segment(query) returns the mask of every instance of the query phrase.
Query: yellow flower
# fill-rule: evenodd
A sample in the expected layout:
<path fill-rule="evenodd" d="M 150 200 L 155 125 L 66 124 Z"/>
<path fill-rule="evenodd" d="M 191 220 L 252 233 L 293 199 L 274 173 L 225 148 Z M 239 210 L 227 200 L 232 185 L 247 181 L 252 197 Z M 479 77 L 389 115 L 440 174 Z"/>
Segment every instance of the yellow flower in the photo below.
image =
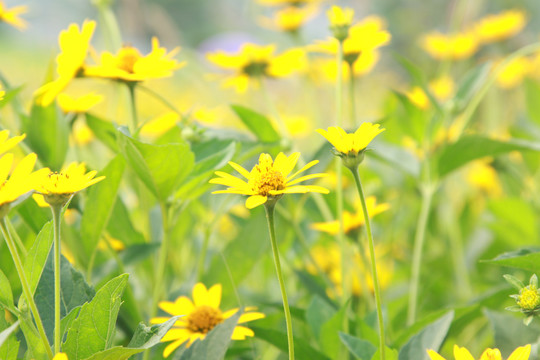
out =
<path fill-rule="evenodd" d="M 98 249 L 103 250 L 103 251 L 111 249 L 117 252 L 125 250 L 125 245 L 123 242 L 108 235 L 104 236 L 106 237 L 101 238 L 101 239 L 98 243 Z"/>
<path fill-rule="evenodd" d="M 354 10 L 350 8 L 343 8 L 334 5 L 328 10 L 327 14 L 331 27 L 336 26 L 340 27 L 341 26 L 351 26 L 354 15 Z"/>
<path fill-rule="evenodd" d="M 442 102 L 446 101 L 453 96 L 455 89 L 455 85 L 452 79 L 448 76 L 443 76 L 439 78 L 431 81 L 428 85 L 429 88 L 434 97 Z M 430 104 L 429 100 L 427 96 L 423 90 L 419 86 L 415 86 L 408 92 L 406 94 L 410 101 L 415 105 L 421 109 L 425 109 L 429 108 Z"/>
<path fill-rule="evenodd" d="M 90 46 L 90 41 L 95 29 L 96 22 L 85 20 L 80 30 L 77 24 L 70 24 L 67 30 L 61 31 L 59 38 L 60 54 L 56 57 L 58 79 L 44 85 L 35 92 L 36 99 L 36 103 L 42 106 L 48 106 L 56 97 L 61 92 L 65 89 L 72 79 L 80 75 L 81 70 L 83 69 L 85 60 Z"/>
<path fill-rule="evenodd" d="M 94 134 L 90 128 L 84 123 L 79 121 L 75 122 L 72 129 L 73 133 L 73 139 L 74 143 L 79 144 L 77 145 L 83 146 L 88 144 L 92 142 L 94 138 Z"/>
<path fill-rule="evenodd" d="M 327 139 L 334 147 L 338 152 L 344 155 L 356 155 L 360 152 L 364 151 L 371 141 L 379 134 L 386 129 L 380 129 L 380 124 L 374 124 L 367 122 L 363 122 L 355 133 L 346 133 L 341 127 L 329 127 L 327 131 L 320 129 L 316 130 Z"/>
<path fill-rule="evenodd" d="M 361 227 L 365 224 L 365 220 L 362 209 L 355 214 L 345 210 L 343 213 L 343 227 L 344 233 L 349 233 Z M 376 204 L 376 199 L 373 195 L 366 198 L 366 204 L 369 216 L 371 218 L 389 209 L 389 203 Z M 313 223 L 311 227 L 316 230 L 325 232 L 331 235 L 337 235 L 339 231 L 339 220 L 325 222 Z"/>
<path fill-rule="evenodd" d="M 176 112 L 170 111 L 145 123 L 141 129 L 140 134 L 143 136 L 152 137 L 156 137 L 163 134 L 175 126 L 179 120 L 179 116 Z"/>
<path fill-rule="evenodd" d="M 498 196 L 502 192 L 497 173 L 494 168 L 485 161 L 477 160 L 472 162 L 469 168 L 466 178 L 469 184 L 493 196 Z"/>
<path fill-rule="evenodd" d="M 84 76 L 93 77 L 107 78 L 130 83 L 143 81 L 150 79 L 163 78 L 172 76 L 174 71 L 184 66 L 185 62 L 180 63 L 173 58 L 180 49 L 179 46 L 168 53 L 166 49 L 161 47 L 157 38 L 152 38 L 152 50 L 148 55 L 142 56 L 138 49 L 128 45 L 123 46 L 116 55 L 109 52 L 103 52 L 100 59 L 100 65 L 85 67 Z"/>
<path fill-rule="evenodd" d="M 519 347 L 513 351 L 507 360 L 528 360 L 531 350 L 531 344 L 525 346 Z M 454 345 L 454 356 L 455 360 L 474 360 L 474 358 L 466 348 Z M 501 352 L 497 349 L 492 349 L 488 348 L 481 354 L 480 360 L 502 360 Z M 428 354 L 431 360 L 446 360 L 440 355 L 432 350 L 427 350 Z"/>
<path fill-rule="evenodd" d="M 23 195 L 33 190 L 36 183 L 47 171 L 47 169 L 43 169 L 33 172 L 34 167 L 37 159 L 37 156 L 34 152 L 26 156 L 16 165 L 12 171 L 14 157 L 12 153 L 7 153 L 0 158 L 0 218 L 6 215 L 9 209 L 9 205 Z M 8 180 L 8 175 L 11 171 L 11 174 Z"/>
<path fill-rule="evenodd" d="M 65 93 L 60 93 L 57 98 L 58 104 L 62 111 L 66 113 L 84 113 L 90 111 L 88 110 L 102 101 L 103 101 L 104 96 L 94 93 L 86 94 L 77 98 L 71 96 Z"/>
<path fill-rule="evenodd" d="M 299 7 L 297 6 L 289 6 L 276 12 L 273 18 L 262 18 L 261 21 L 262 25 L 269 27 L 269 28 L 289 32 L 295 32 L 306 23 L 313 18 L 317 11 L 317 6 L 311 6 Z"/>
<path fill-rule="evenodd" d="M 52 172 L 49 170 L 41 176 L 36 186 L 36 191 L 43 195 L 44 195 L 45 201 L 51 205 L 56 205 L 65 204 L 73 194 L 90 186 L 104 179 L 106 177 L 102 176 L 95 178 L 97 171 L 91 171 L 85 174 L 86 170 L 84 163 L 80 163 L 72 162 L 67 168 L 63 169 L 60 173 L 56 172 Z"/>
<path fill-rule="evenodd" d="M 523 11 L 512 9 L 514 10 L 507 10 L 497 14 L 488 15 L 478 21 L 474 29 L 477 37 L 480 43 L 485 44 L 495 42 L 509 38 L 517 34 L 525 27 L 527 19 L 525 14 Z"/>
<path fill-rule="evenodd" d="M 27 23 L 21 18 L 18 15 L 26 13 L 28 10 L 27 6 L 16 6 L 9 9 L 5 7 L 3 1 L 0 1 L 0 22 L 4 22 L 11 25 L 20 30 L 26 29 Z"/>
<path fill-rule="evenodd" d="M 308 117 L 300 115 L 283 115 L 282 118 L 285 124 L 286 129 L 291 136 L 297 138 L 305 137 L 311 133 L 312 129 L 312 122 Z"/>
<path fill-rule="evenodd" d="M 498 86 L 504 89 L 509 89 L 517 86 L 521 84 L 523 80 L 530 72 L 533 67 L 531 60 L 525 57 L 519 57 L 514 59 L 505 66 L 502 71 L 498 73 L 496 80 Z M 494 68 L 498 65 L 495 63 Z"/>
<path fill-rule="evenodd" d="M 229 193 L 247 195 L 249 196 L 245 204 L 247 208 L 251 209 L 266 203 L 269 200 L 278 200 L 283 194 L 290 193 L 300 193 L 315 192 L 327 194 L 328 190 L 319 186 L 309 185 L 295 185 L 299 183 L 307 180 L 324 176 L 326 174 L 314 174 L 306 175 L 294 180 L 297 175 L 318 163 L 318 160 L 311 161 L 299 170 L 291 175 L 290 174 L 294 168 L 300 156 L 298 152 L 292 154 L 288 157 L 280 152 L 273 161 L 270 155 L 264 153 L 260 155 L 258 164 L 249 172 L 241 166 L 233 162 L 228 162 L 232 167 L 248 180 L 247 182 L 241 179 L 227 173 L 219 171 L 214 173 L 220 177 L 218 178 L 210 179 L 210 183 L 229 186 L 227 190 L 220 190 L 212 193 Z"/>
<path fill-rule="evenodd" d="M 0 90 L 0 100 L 4 100 L 3 99 L 5 95 L 5 91 L 3 90 Z M 1 85 L 0 84 L 0 89 L 1 89 Z"/>
<path fill-rule="evenodd" d="M 305 5 L 317 4 L 325 0 L 258 0 L 257 2 L 262 5 L 271 6 L 295 6 L 299 7 Z"/>
<path fill-rule="evenodd" d="M 424 36 L 421 42 L 423 49 L 432 57 L 439 60 L 449 60 L 447 59 L 455 60 L 466 59 L 475 53 L 478 47 L 478 42 L 474 33 L 472 32 L 465 32 L 449 35 L 443 34 L 436 32 Z"/>
<path fill-rule="evenodd" d="M 0 132 L 0 156 L 6 152 L 14 147 L 26 137 L 26 135 L 24 134 L 10 138 L 9 137 L 9 130 L 3 130 L 1 131 Z"/>
<path fill-rule="evenodd" d="M 159 303 L 159 307 L 164 311 L 174 316 L 183 315 L 167 333 L 161 340 L 161 342 L 174 341 L 166 347 L 163 354 L 164 357 L 168 357 L 174 350 L 187 341 L 187 348 L 197 339 L 203 340 L 206 336 L 214 327 L 235 314 L 238 310 L 237 308 L 222 312 L 220 308 L 222 289 L 221 284 L 217 284 L 207 289 L 203 283 L 198 283 L 193 287 L 192 294 L 193 301 L 185 296 L 178 297 L 174 302 L 164 301 Z M 254 308 L 247 307 L 238 320 L 238 324 L 242 324 L 251 321 L 264 318 L 264 314 L 257 312 L 253 312 Z M 232 334 L 231 339 L 236 340 L 244 340 L 245 338 L 254 336 L 254 332 L 250 329 L 242 325 L 237 325 Z M 160 324 L 170 319 L 167 317 L 156 317 L 149 320 L 153 324 Z"/>
<path fill-rule="evenodd" d="M 234 71 L 234 74 L 223 81 L 223 87 L 234 87 L 238 93 L 244 93 L 248 88 L 251 80 L 255 80 L 255 84 L 264 77 L 273 78 L 280 78 L 289 76 L 295 72 L 305 69 L 307 63 L 305 53 L 302 49 L 291 49 L 279 55 L 274 55 L 275 49 L 275 45 L 262 46 L 249 43 L 245 43 L 237 54 L 228 54 L 222 51 L 215 52 L 207 55 L 208 60 L 220 67 L 225 69 Z"/>
<path fill-rule="evenodd" d="M 53 360 L 68 360 L 68 358 L 66 354 L 64 353 L 58 353 L 54 356 Z"/>

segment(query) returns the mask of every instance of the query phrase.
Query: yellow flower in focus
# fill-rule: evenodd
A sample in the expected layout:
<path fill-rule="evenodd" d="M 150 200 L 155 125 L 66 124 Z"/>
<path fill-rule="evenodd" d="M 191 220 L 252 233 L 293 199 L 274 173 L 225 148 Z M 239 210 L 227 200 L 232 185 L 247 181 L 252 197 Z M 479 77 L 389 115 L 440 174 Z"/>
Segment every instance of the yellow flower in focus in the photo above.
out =
<path fill-rule="evenodd" d="M 19 17 L 19 15 L 26 13 L 28 10 L 27 6 L 16 6 L 9 9 L 4 5 L 3 1 L 0 1 L 0 22 L 4 22 L 11 25 L 20 30 L 26 29 L 27 25 L 26 21 Z"/>
<path fill-rule="evenodd" d="M 478 42 L 474 33 L 472 32 L 464 32 L 451 35 L 447 35 L 436 32 L 424 36 L 421 42 L 422 48 L 432 57 L 439 60 L 459 60 L 468 58 L 474 54 L 478 47 Z"/>
<path fill-rule="evenodd" d="M 455 89 L 455 84 L 452 79 L 448 76 L 443 76 L 433 80 L 428 85 L 429 89 L 434 97 L 441 102 L 443 102 L 447 100 L 453 96 Z M 419 86 L 415 86 L 408 92 L 406 94 L 410 101 L 416 106 L 421 109 L 425 109 L 429 108 L 430 104 L 429 99 L 423 90 Z"/>
<path fill-rule="evenodd" d="M 523 80 L 531 71 L 533 65 L 529 59 L 525 57 L 519 57 L 514 59 L 505 66 L 498 74 L 496 80 L 498 86 L 504 89 L 508 89 L 513 88 L 521 84 Z M 498 64 L 494 64 L 494 68 L 496 68 Z"/>
<path fill-rule="evenodd" d="M 68 360 L 68 358 L 66 354 L 64 353 L 58 353 L 54 356 L 53 360 Z"/>
<path fill-rule="evenodd" d="M 228 54 L 222 51 L 215 52 L 207 55 L 208 60 L 223 69 L 231 70 L 235 73 L 223 82 L 223 87 L 233 87 L 238 93 L 244 93 L 248 88 L 252 80 L 255 80 L 255 85 L 264 78 L 280 78 L 290 76 L 295 72 L 303 70 L 307 66 L 307 62 L 305 52 L 301 49 L 291 49 L 279 55 L 274 55 L 275 49 L 275 45 L 262 46 L 250 43 L 246 43 L 241 48 L 239 52 L 235 54 Z"/>
<path fill-rule="evenodd" d="M 524 346 L 516 348 L 508 358 L 507 360 L 528 360 L 531 350 L 531 344 Z M 454 356 L 455 360 L 474 360 L 474 358 L 466 348 L 454 345 Z M 481 354 L 480 360 L 502 360 L 501 352 L 497 349 L 492 349 L 488 348 Z M 432 350 L 426 350 L 431 360 L 446 360 L 440 355 Z"/>
<path fill-rule="evenodd" d="M 179 115 L 175 112 L 171 111 L 164 114 L 145 123 L 141 129 L 140 134 L 147 137 L 157 137 L 163 134 L 172 128 L 176 125 L 179 119 Z"/>
<path fill-rule="evenodd" d="M 207 289 L 203 283 L 198 283 L 193 287 L 192 294 L 193 301 L 185 296 L 178 297 L 174 302 L 164 301 L 159 303 L 159 308 L 173 316 L 183 315 L 160 341 L 165 342 L 173 341 L 164 349 L 163 356 L 167 357 L 183 343 L 187 342 L 187 347 L 191 346 L 197 339 L 203 340 L 206 336 L 208 332 L 228 318 L 234 315 L 238 310 L 237 308 L 222 312 L 220 306 L 222 292 L 222 288 L 221 284 L 217 284 Z M 254 307 L 246 307 L 237 324 L 241 324 L 266 317 L 263 313 L 254 312 Z M 254 336 L 254 332 L 250 329 L 242 325 L 238 325 L 234 328 L 231 339 L 236 340 L 244 340 L 245 338 Z M 153 324 L 157 324 L 165 322 L 170 319 L 167 317 L 156 317 L 149 320 Z"/>
<path fill-rule="evenodd" d="M 9 205 L 23 195 L 33 190 L 36 183 L 47 171 L 47 169 L 41 169 L 34 172 L 33 170 L 37 159 L 37 155 L 32 153 L 24 157 L 12 170 L 14 159 L 13 153 L 7 153 L 0 158 L 0 218 L 6 215 L 9 210 Z"/>
<path fill-rule="evenodd" d="M 320 129 L 316 130 L 327 139 L 334 147 L 338 152 L 344 155 L 356 155 L 360 152 L 366 149 L 369 144 L 377 135 L 386 130 L 387 129 L 380 129 L 380 124 L 373 124 L 368 122 L 364 122 L 360 126 L 354 133 L 346 133 L 341 127 L 329 127 L 327 131 Z"/>
<path fill-rule="evenodd" d="M 362 227 L 365 223 L 365 218 L 361 209 L 355 214 L 345 210 L 343 213 L 343 231 L 347 234 Z M 376 204 L 376 200 L 375 196 L 368 196 L 366 199 L 366 204 L 369 216 L 371 218 L 389 209 L 390 205 L 388 203 Z M 339 232 L 339 220 L 334 220 L 336 221 L 313 223 L 311 226 L 313 229 L 327 233 L 331 235 L 337 235 Z"/>
<path fill-rule="evenodd" d="M 80 163 L 72 162 L 67 168 L 63 169 L 60 173 L 56 172 L 52 172 L 48 169 L 39 179 L 35 188 L 37 192 L 43 195 L 46 202 L 52 206 L 65 204 L 73 194 L 86 188 L 104 179 L 106 177 L 102 176 L 95 178 L 97 171 L 91 171 L 85 174 L 86 168 L 84 163 Z"/>
<path fill-rule="evenodd" d="M 9 130 L 3 130 L 1 131 L 0 132 L 0 156 L 6 152 L 14 147 L 26 137 L 26 134 L 24 134 L 10 138 L 9 137 Z"/>
<path fill-rule="evenodd" d="M 514 9 L 512 10 L 507 10 L 497 14 L 488 15 L 478 21 L 474 29 L 479 42 L 485 44 L 496 42 L 509 38 L 519 33 L 525 26 L 527 21 L 525 13 L 519 10 Z"/>
<path fill-rule="evenodd" d="M 261 18 L 261 24 L 272 29 L 288 32 L 296 32 L 306 23 L 314 17 L 317 12 L 317 6 L 311 6 L 299 7 L 297 6 L 289 6 L 276 12 L 272 18 Z"/>
<path fill-rule="evenodd" d="M 276 201 L 284 194 L 314 192 L 328 194 L 328 190 L 319 186 L 311 185 L 295 185 L 301 182 L 311 179 L 320 178 L 326 174 L 312 174 L 303 176 L 295 180 L 294 178 L 299 174 L 317 164 L 318 160 L 311 161 L 299 170 L 291 175 L 290 174 L 294 168 L 300 156 L 298 152 L 292 154 L 288 157 L 280 152 L 273 161 L 270 155 L 264 153 L 260 155 L 258 164 L 249 172 L 241 166 L 233 162 L 228 162 L 232 167 L 248 180 L 247 182 L 241 179 L 227 173 L 219 171 L 214 172 L 219 178 L 210 179 L 209 183 L 230 186 L 225 190 L 214 191 L 213 194 L 222 193 L 229 193 L 247 195 L 249 196 L 245 204 L 247 208 L 251 209 L 266 203 L 269 200 Z"/>
<path fill-rule="evenodd" d="M 150 53 L 144 56 L 140 53 L 138 49 L 128 45 L 123 46 L 115 55 L 109 52 L 103 52 L 101 56 L 99 65 L 85 67 L 84 75 L 90 77 L 106 78 L 131 83 L 152 79 L 163 78 L 172 76 L 174 71 L 184 66 L 185 62 L 180 63 L 173 58 L 181 48 L 177 47 L 168 53 L 166 49 L 161 47 L 157 38 L 152 38 L 152 49 Z"/>
<path fill-rule="evenodd" d="M 497 173 L 493 167 L 489 165 L 486 161 L 480 160 L 476 160 L 471 163 L 468 170 L 466 177 L 468 183 L 472 185 L 472 186 L 493 196 L 499 196 L 502 192 L 501 186 L 498 178 Z"/>
<path fill-rule="evenodd" d="M 65 93 L 58 94 L 57 101 L 59 106 L 64 113 L 84 113 L 89 111 L 89 109 L 103 101 L 104 97 L 101 95 L 94 93 L 90 93 L 76 98 L 69 95 Z"/>
<path fill-rule="evenodd" d="M 84 66 L 85 61 L 90 45 L 90 41 L 95 30 L 96 22 L 85 20 L 80 30 L 77 24 L 70 24 L 67 30 L 61 31 L 59 38 L 60 54 L 56 57 L 58 79 L 41 86 L 34 94 L 36 97 L 36 103 L 42 106 L 47 106 L 53 102 L 57 95 L 65 89 L 72 79 L 79 76 Z"/>

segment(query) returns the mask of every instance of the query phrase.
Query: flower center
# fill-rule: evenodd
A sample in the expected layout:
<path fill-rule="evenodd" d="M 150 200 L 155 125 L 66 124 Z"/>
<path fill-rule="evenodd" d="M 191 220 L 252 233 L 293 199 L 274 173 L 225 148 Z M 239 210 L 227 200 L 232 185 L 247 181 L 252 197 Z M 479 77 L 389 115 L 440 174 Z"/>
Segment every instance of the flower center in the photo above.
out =
<path fill-rule="evenodd" d="M 501 354 L 499 350 L 497 349 L 487 349 L 484 355 L 487 357 L 484 357 L 488 360 L 501 360 Z M 482 358 L 484 358 L 483 356 Z"/>
<path fill-rule="evenodd" d="M 285 188 L 285 180 L 281 172 L 273 170 L 271 167 L 265 167 L 260 165 L 256 165 L 252 171 L 252 176 L 250 181 L 252 189 L 260 195 L 267 196 L 271 190 L 281 190 Z"/>
<path fill-rule="evenodd" d="M 268 66 L 268 62 L 264 61 L 253 61 L 244 66 L 242 70 L 245 74 L 251 77 L 258 77 L 267 75 L 266 72 Z"/>
<path fill-rule="evenodd" d="M 220 310 L 206 305 L 196 307 L 187 317 L 188 329 L 195 333 L 201 333 L 206 334 L 211 330 L 217 325 L 221 323 L 224 319 Z"/>
<path fill-rule="evenodd" d="M 126 46 L 119 50 L 117 57 L 117 67 L 129 73 L 134 73 L 134 66 L 137 61 L 142 57 L 138 50 L 131 46 Z"/>
<path fill-rule="evenodd" d="M 523 309 L 528 310 L 533 310 L 540 305 L 540 298 L 537 291 L 536 287 L 532 286 L 531 288 L 527 287 L 522 290 L 517 302 L 519 306 Z"/>

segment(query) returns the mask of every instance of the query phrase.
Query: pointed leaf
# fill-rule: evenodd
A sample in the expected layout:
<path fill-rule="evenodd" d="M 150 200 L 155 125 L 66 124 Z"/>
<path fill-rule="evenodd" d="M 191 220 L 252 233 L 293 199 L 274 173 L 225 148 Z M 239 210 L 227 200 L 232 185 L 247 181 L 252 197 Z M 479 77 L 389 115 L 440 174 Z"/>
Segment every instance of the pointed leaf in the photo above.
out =
<path fill-rule="evenodd" d="M 53 227 L 52 222 L 48 222 L 42 228 L 31 247 L 24 262 L 24 268 L 30 288 L 31 293 L 34 294 L 43 272 L 53 241 Z"/>
<path fill-rule="evenodd" d="M 287 334 L 281 331 L 251 326 L 249 327 L 255 332 L 255 337 L 263 340 L 273 345 L 286 354 L 288 351 Z M 301 360 L 301 359 L 318 360 L 327 360 L 331 359 L 324 354 L 316 350 L 307 342 L 299 337 L 295 336 L 294 340 L 295 352 L 295 358 Z"/>
<path fill-rule="evenodd" d="M 14 309 L 13 295 L 12 291 L 11 286 L 8 279 L 0 269 L 0 310 L 4 307 L 8 309 Z"/>
<path fill-rule="evenodd" d="M 366 360 L 370 360 L 377 351 L 377 347 L 367 340 L 361 339 L 347 334 L 339 331 L 339 336 L 342 342 L 347 348 L 357 359 Z"/>
<path fill-rule="evenodd" d="M 96 137 L 98 139 L 105 145 L 115 152 L 118 152 L 117 135 L 117 131 L 115 126 L 111 122 L 98 118 L 98 117 L 88 113 L 86 113 L 85 116 L 86 124 L 92 131 Z"/>
<path fill-rule="evenodd" d="M 279 133 L 275 130 L 270 121 L 267 117 L 250 109 L 240 105 L 232 105 L 231 107 L 232 109 L 251 132 L 256 136 L 258 140 L 264 143 L 274 143 L 280 141 L 280 137 Z"/>
<path fill-rule="evenodd" d="M 491 260 L 485 260 L 481 262 L 483 262 L 503 266 L 522 269 L 533 272 L 540 272 L 540 249 L 536 248 L 524 248 L 518 250 L 501 254 Z M 514 283 L 510 281 L 506 275 L 505 279 L 511 283 L 515 287 L 521 285 L 520 290 L 524 285 L 519 283 Z"/>

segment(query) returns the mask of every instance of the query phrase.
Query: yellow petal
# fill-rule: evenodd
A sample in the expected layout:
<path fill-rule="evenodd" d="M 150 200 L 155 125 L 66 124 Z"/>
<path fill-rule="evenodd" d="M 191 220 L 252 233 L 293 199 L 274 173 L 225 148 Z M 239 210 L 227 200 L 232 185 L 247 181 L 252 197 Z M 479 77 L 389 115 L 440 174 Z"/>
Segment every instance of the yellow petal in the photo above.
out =
<path fill-rule="evenodd" d="M 204 284 L 199 282 L 193 287 L 192 294 L 193 301 L 196 307 L 198 307 L 204 305 L 209 305 L 210 301 L 209 297 L 209 293 L 205 285 Z"/>
<path fill-rule="evenodd" d="M 267 196 L 259 195 L 255 195 L 248 197 L 245 203 L 245 205 L 248 209 L 252 209 L 256 207 L 265 203 L 266 203 L 267 199 Z"/>
<path fill-rule="evenodd" d="M 212 307 L 216 309 L 219 309 L 222 293 L 222 288 L 221 284 L 214 284 L 208 291 L 208 300 L 207 298 L 208 303 L 207 305 Z"/>
<path fill-rule="evenodd" d="M 529 343 L 528 345 L 516 348 L 512 353 L 508 359 L 509 360 L 528 360 L 531 350 L 531 346 Z"/>
<path fill-rule="evenodd" d="M 166 358 L 187 340 L 190 337 L 184 339 L 180 339 L 176 341 L 175 341 L 170 344 L 165 348 L 163 353 L 163 357 Z"/>
<path fill-rule="evenodd" d="M 445 360 L 444 358 L 433 350 L 429 349 L 431 350 L 427 350 L 427 352 L 431 360 Z"/>
<path fill-rule="evenodd" d="M 467 349 L 463 347 L 462 348 L 458 347 L 460 346 L 454 345 L 454 356 L 456 360 L 475 360 L 474 358 Z"/>
<path fill-rule="evenodd" d="M 231 339 L 236 340 L 244 340 L 247 336 L 252 337 L 254 336 L 254 331 L 246 327 L 240 326 L 236 326 L 231 337 Z"/>
<path fill-rule="evenodd" d="M 264 318 L 265 316 L 265 314 L 257 312 L 246 312 L 241 315 L 238 321 L 239 324 Z"/>

